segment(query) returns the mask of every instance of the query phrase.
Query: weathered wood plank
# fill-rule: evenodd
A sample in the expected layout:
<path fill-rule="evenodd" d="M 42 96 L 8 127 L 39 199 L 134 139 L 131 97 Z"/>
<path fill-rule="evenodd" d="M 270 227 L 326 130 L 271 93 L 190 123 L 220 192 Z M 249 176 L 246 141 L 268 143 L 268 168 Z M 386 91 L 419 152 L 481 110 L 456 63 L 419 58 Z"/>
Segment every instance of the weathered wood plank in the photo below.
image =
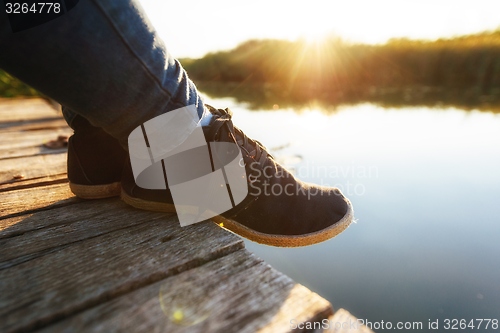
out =
<path fill-rule="evenodd" d="M 129 218 L 141 224 L 139 224 L 73 243 L 56 251 L 0 271 L 0 332 L 16 332 L 43 326 L 88 308 L 93 307 L 105 301 L 224 256 L 244 247 L 242 240 L 211 222 L 205 222 L 181 228 L 176 219 L 160 213 L 137 211 L 114 199 L 114 204 L 123 206 L 112 208 L 104 218 L 101 213 L 87 219 L 88 228 L 92 228 L 95 222 L 102 218 L 102 223 L 118 224 Z M 15 224 L 32 224 L 40 221 L 43 212 L 38 212 Z M 63 223 L 67 217 L 62 214 L 65 208 L 55 209 L 62 213 L 54 218 L 53 224 Z M 67 237 L 71 237 L 74 232 L 71 228 L 67 228 Z M 77 219 L 83 212 L 75 211 L 73 215 Z M 85 205 L 77 204 L 68 207 L 77 208 Z"/>
<path fill-rule="evenodd" d="M 35 218 L 30 214 L 4 220 L 0 220 L 0 247 L 2 251 L 0 258 L 0 270 L 7 268 L 60 249 L 64 246 L 113 231 L 135 225 L 143 222 L 144 212 L 133 209 L 123 209 L 127 207 L 117 199 L 85 201 L 72 198 L 76 200 L 65 200 L 67 206 L 73 202 L 73 205 L 57 209 L 52 209 L 38 213 Z"/>
<path fill-rule="evenodd" d="M 332 313 L 331 306 L 327 301 L 291 280 L 245 250 L 241 250 L 199 267 L 184 272 L 92 308 L 44 329 L 42 332 L 177 332 L 201 333 L 212 332 L 289 332 L 291 318 L 295 318 L 299 323 L 325 319 Z"/>
<path fill-rule="evenodd" d="M 290 292 L 286 300 L 280 308 L 279 312 L 274 317 L 266 326 L 258 330 L 259 333 L 290 332 L 311 332 L 308 330 L 292 329 L 294 325 L 298 326 L 301 324 L 306 327 L 309 322 L 314 328 L 314 323 L 319 323 L 328 318 L 333 312 L 331 304 L 325 299 L 301 285 L 295 284 L 293 289 Z"/>
<path fill-rule="evenodd" d="M 32 131 L 8 132 L 4 132 L 0 133 L 0 150 L 14 150 L 19 148 L 30 147 L 37 147 L 41 146 L 49 141 L 53 140 L 57 140 L 58 136 L 61 135 L 69 136 L 72 134 L 72 130 L 67 127 L 66 128 L 62 128 L 46 130 Z"/>
<path fill-rule="evenodd" d="M 67 205 L 71 203 L 78 202 L 78 200 L 70 190 L 68 184 L 57 184 L 55 185 L 45 186 L 28 189 L 23 189 L 15 191 L 0 193 L 0 220 L 17 215 L 31 213 L 35 212 L 37 210 L 54 208 Z M 2 230 L 2 226 L 0 223 L 0 230 Z"/>
<path fill-rule="evenodd" d="M 0 130 L 3 132 L 28 131 L 33 131 L 37 130 L 50 129 L 65 128 L 68 126 L 64 119 L 59 116 L 52 117 L 40 118 L 29 120 L 23 120 L 3 122 L 0 119 Z"/>
<path fill-rule="evenodd" d="M 58 154 L 67 152 L 67 147 L 61 148 L 53 149 L 42 146 L 38 146 L 36 147 L 30 147 L 11 149 L 0 150 L 0 159 L 4 159 L 20 157 L 25 157 L 41 155 Z"/>
<path fill-rule="evenodd" d="M 84 201 L 73 197 L 67 200 L 67 205 L 61 205 L 62 208 L 29 213 L 23 215 L 19 215 L 9 218 L 0 219 L 0 239 L 10 238 L 25 234 L 34 232 L 41 229 L 67 225 L 78 221 L 82 219 L 92 219 L 92 221 L 99 220 L 99 218 L 106 218 L 108 211 L 122 216 L 123 212 L 119 213 L 124 207 L 125 204 L 116 199 L 101 200 L 95 201 Z M 71 207 L 76 203 L 81 203 L 76 207 Z M 4 256 L 6 252 L 2 252 L 0 259 Z M 126 213 L 131 213 L 127 209 Z M 110 223 L 114 223 L 112 218 Z"/>
<path fill-rule="evenodd" d="M 337 310 L 334 315 L 329 318 L 329 327 L 323 331 L 326 333 L 373 333 L 373 331 L 358 322 L 358 319 L 351 314 L 347 310 L 340 308 L 342 309 Z"/>
<path fill-rule="evenodd" d="M 21 189 L 40 187 L 58 184 L 68 183 L 66 172 L 61 174 L 49 176 L 45 176 L 37 178 L 31 179 L 25 179 L 13 180 L 9 182 L 4 183 L 0 183 L 0 193 L 4 192 L 13 191 Z"/>
<path fill-rule="evenodd" d="M 46 100 L 39 98 L 33 98 L 19 99 L 0 99 L 0 121 L 3 122 L 29 120 L 61 116 L 61 113 L 53 105 L 48 103 Z"/>
<path fill-rule="evenodd" d="M 16 181 L 16 178 L 23 177 L 18 180 L 24 180 L 33 179 L 41 177 L 62 174 L 66 173 L 66 164 L 67 156 L 66 152 L 61 154 L 39 155 L 40 156 L 23 157 L 0 160 L 0 184 L 5 183 L 11 183 Z"/>

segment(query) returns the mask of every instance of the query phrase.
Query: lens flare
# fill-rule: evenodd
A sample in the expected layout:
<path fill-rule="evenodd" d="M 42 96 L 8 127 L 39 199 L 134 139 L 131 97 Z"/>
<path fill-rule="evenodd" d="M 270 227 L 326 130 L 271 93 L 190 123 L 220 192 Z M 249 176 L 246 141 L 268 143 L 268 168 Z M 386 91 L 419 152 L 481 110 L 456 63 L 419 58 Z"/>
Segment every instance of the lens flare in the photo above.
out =
<path fill-rule="evenodd" d="M 210 314 L 209 302 L 206 291 L 202 288 L 195 285 L 195 282 L 187 281 L 189 282 L 177 283 L 165 283 L 160 286 L 159 299 L 161 308 L 167 319 L 176 325 L 187 327 L 196 325 L 202 322 L 208 318 Z"/>

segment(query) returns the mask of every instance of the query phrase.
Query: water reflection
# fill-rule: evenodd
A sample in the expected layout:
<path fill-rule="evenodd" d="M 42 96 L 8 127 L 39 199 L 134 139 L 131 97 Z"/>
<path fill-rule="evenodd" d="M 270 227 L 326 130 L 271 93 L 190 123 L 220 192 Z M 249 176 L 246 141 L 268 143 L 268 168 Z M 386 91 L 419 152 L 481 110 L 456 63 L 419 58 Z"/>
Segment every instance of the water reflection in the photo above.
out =
<path fill-rule="evenodd" d="M 370 103 L 390 108 L 402 108 L 410 106 L 436 107 L 441 108 L 453 107 L 464 110 L 477 110 L 500 113 L 500 94 L 484 95 L 481 90 L 476 88 L 462 89 L 446 89 L 421 86 L 409 87 L 402 89 L 397 87 L 391 88 L 372 87 L 368 89 L 353 89 L 347 86 L 343 90 L 303 86 L 290 88 L 275 84 L 250 83 L 246 82 L 239 83 L 201 82 L 195 83 L 204 93 L 212 98 L 224 98 L 230 96 L 240 103 L 244 103 L 249 110 L 267 109 L 283 109 L 292 108 L 296 110 L 315 108 L 332 113 L 341 105 L 355 105 L 361 103 Z"/>
<path fill-rule="evenodd" d="M 301 158 L 289 160 L 298 177 L 305 181 L 342 186 L 353 203 L 358 222 L 333 240 L 313 246 L 299 249 L 278 249 L 247 242 L 247 248 L 296 280 L 330 300 L 335 308 L 344 307 L 359 318 L 375 321 L 423 321 L 450 318 L 498 318 L 500 314 L 500 243 L 498 237 L 500 230 L 500 115 L 487 112 L 467 111 L 454 108 L 436 109 L 423 107 L 385 108 L 372 104 L 337 107 L 333 114 L 315 106 L 297 113 L 293 108 L 270 112 L 272 108 L 250 111 L 247 105 L 232 99 L 214 99 L 209 97 L 207 102 L 219 107 L 230 107 L 234 112 L 234 122 L 248 134 L 271 148 L 271 152 L 286 161 L 290 155 Z M 276 152 L 272 147 L 281 147 Z"/>

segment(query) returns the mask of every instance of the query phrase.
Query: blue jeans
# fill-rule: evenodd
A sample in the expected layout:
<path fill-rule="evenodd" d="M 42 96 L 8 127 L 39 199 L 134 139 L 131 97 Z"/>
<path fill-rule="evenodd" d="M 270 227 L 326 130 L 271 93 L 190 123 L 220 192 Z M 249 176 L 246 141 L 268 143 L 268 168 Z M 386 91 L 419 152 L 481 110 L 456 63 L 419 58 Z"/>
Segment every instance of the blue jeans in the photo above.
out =
<path fill-rule="evenodd" d="M 60 17 L 36 27 L 14 33 L 11 29 L 5 12 L 0 10 L 0 67 L 63 105 L 65 118 L 70 125 L 77 113 L 87 119 L 95 126 L 101 127 L 126 147 L 128 136 L 132 130 L 144 122 L 166 112 L 185 106 L 194 104 L 200 117 L 206 111 L 201 97 L 179 62 L 170 55 L 137 1 L 131 0 L 81 0 L 74 8 Z"/>

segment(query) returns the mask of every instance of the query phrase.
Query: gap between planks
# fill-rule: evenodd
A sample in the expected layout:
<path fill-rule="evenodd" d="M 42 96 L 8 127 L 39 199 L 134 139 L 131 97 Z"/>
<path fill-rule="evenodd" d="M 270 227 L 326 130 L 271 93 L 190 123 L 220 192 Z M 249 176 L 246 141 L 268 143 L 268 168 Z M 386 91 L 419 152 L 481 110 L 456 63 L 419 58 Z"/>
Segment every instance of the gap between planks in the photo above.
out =
<path fill-rule="evenodd" d="M 238 237 L 209 222 L 181 228 L 176 217 L 158 213 L 141 211 L 129 208 L 117 200 L 111 200 L 106 214 L 95 214 L 78 223 L 62 224 L 68 218 L 64 214 L 64 210 L 73 209 L 69 214 L 87 209 L 92 212 L 96 207 L 83 207 L 83 203 L 36 213 L 20 221 L 15 225 L 27 223 L 29 231 L 42 215 L 53 214 L 46 223 L 59 224 L 55 237 L 60 242 L 71 241 L 70 246 L 62 246 L 57 250 L 14 265 L 0 271 L 0 294 L 2 298 L 0 304 L 0 331 L 11 332 L 22 331 L 44 326 L 86 309 L 91 308 L 105 301 L 224 256 L 244 247 L 243 241 Z M 33 230 L 38 241 L 49 245 L 52 240 L 43 238 L 54 230 Z M 15 237 L 3 240 L 15 248 Z M 20 308 L 16 306 L 21 299 L 27 304 Z M 115 230 L 98 234 L 106 228 Z M 116 205 L 123 205 L 120 210 Z M 80 239 L 74 242 L 71 238 Z M 11 256 L 7 260 L 16 259 Z"/>
<path fill-rule="evenodd" d="M 242 249 L 222 257 L 119 297 L 47 327 L 40 332 L 58 332 L 81 331 L 104 332 L 170 332 L 181 333 L 230 332 L 253 333 L 290 332 L 290 319 L 294 319 L 299 323 L 320 321 L 329 317 L 333 312 L 329 302 L 274 269 L 260 259 L 246 250 Z M 178 312 L 187 316 L 178 321 Z"/>
<path fill-rule="evenodd" d="M 64 206 L 81 201 L 71 192 L 67 183 L 61 184 L 52 184 L 44 186 L 38 184 L 38 187 L 33 187 L 2 192 L 0 188 L 0 220 L 26 214 L 33 213 L 40 210 L 46 210 L 62 206 Z M 0 222 L 0 229 L 2 225 L 2 222 Z"/>
<path fill-rule="evenodd" d="M 13 158 L 0 160 L 0 186 L 3 184 L 15 182 L 16 178 L 20 178 L 20 180 L 26 180 L 49 176 L 52 176 L 66 173 L 67 169 L 66 165 L 67 153 L 55 154 Z"/>

